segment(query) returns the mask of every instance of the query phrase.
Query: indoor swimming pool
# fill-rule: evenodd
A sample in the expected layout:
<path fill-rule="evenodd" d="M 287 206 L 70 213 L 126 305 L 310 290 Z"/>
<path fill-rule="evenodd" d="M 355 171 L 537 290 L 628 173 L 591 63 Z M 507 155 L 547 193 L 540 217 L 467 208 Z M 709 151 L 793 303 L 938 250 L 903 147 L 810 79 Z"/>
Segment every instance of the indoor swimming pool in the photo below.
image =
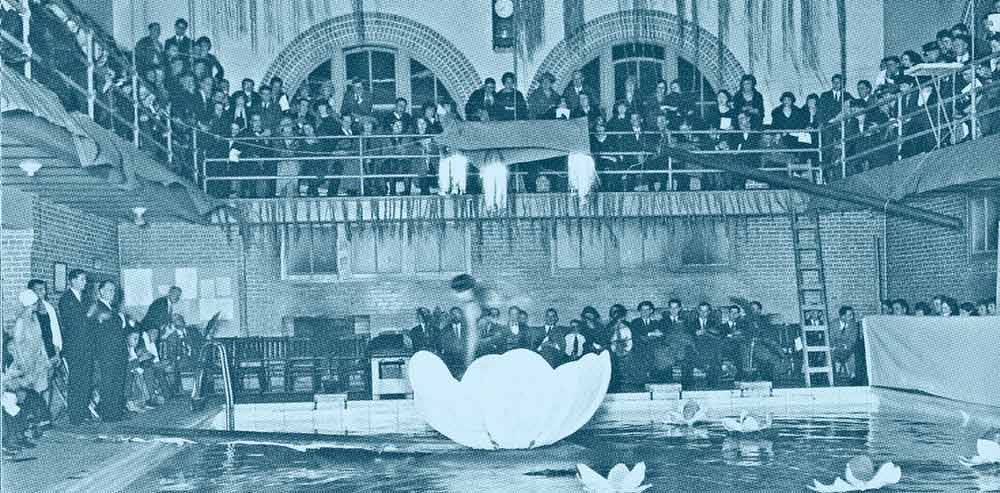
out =
<path fill-rule="evenodd" d="M 537 450 L 484 452 L 461 448 L 433 432 L 372 435 L 376 447 L 346 448 L 341 446 L 321 447 L 322 437 L 311 440 L 261 440 L 227 440 L 224 436 L 198 440 L 133 483 L 127 490 L 146 492 L 190 491 L 501 492 L 538 492 L 583 491 L 575 475 L 575 465 L 581 462 L 604 474 L 616 463 L 646 462 L 649 491 L 805 491 L 815 478 L 825 484 L 844 474 L 844 466 L 853 456 L 869 455 L 877 466 L 890 460 L 902 469 L 902 480 L 888 491 L 1000 491 L 1000 467 L 970 469 L 960 464 L 957 457 L 974 455 L 976 438 L 995 432 L 998 422 L 997 410 L 930 397 L 879 390 L 878 404 L 867 411 L 822 412 L 808 413 L 775 411 L 773 428 L 757 435 L 729 436 L 714 417 L 692 428 L 648 422 L 608 422 L 586 428 L 560 443 Z"/>

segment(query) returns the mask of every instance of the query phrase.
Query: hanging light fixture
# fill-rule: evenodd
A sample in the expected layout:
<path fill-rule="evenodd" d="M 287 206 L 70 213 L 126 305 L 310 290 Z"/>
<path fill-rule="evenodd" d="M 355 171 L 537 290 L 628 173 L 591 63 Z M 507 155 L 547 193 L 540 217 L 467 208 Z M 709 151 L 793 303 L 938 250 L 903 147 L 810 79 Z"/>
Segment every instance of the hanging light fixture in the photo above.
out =
<path fill-rule="evenodd" d="M 32 177 L 42 168 L 42 164 L 39 161 L 31 159 L 22 160 L 19 164 L 19 167 L 26 173 L 28 177 Z"/>
<path fill-rule="evenodd" d="M 133 218 L 133 223 L 137 226 L 145 226 L 147 223 L 144 217 L 144 215 L 147 210 L 145 207 L 141 207 L 137 206 L 137 207 L 132 208 Z"/>

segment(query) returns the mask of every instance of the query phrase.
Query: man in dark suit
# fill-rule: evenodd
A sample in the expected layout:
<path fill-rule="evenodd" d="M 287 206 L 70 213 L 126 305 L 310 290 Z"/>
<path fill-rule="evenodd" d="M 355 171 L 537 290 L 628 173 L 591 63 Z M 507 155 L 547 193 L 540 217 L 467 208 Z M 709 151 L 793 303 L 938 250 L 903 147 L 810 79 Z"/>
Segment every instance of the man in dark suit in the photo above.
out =
<path fill-rule="evenodd" d="M 492 118 L 496 111 L 496 81 L 492 78 L 486 78 L 480 88 L 476 90 L 470 95 L 465 107 L 465 116 L 468 121 L 479 121 L 479 110 L 485 110 Z"/>
<path fill-rule="evenodd" d="M 682 376 L 682 382 L 686 385 L 690 385 L 694 358 L 694 339 L 688 332 L 689 326 L 682 313 L 682 302 L 678 299 L 671 299 L 668 303 L 668 310 L 663 315 L 661 326 L 664 336 L 662 345 L 654 350 L 654 366 L 659 377 L 660 381 L 673 381 L 673 367 L 680 367 Z"/>
<path fill-rule="evenodd" d="M 517 306 L 511 306 L 508 310 L 507 328 L 509 332 L 510 336 L 507 340 L 507 346 L 505 350 L 508 351 L 515 349 L 531 349 L 531 339 L 532 333 L 527 323 L 526 313 Z"/>
<path fill-rule="evenodd" d="M 559 317 L 558 312 L 553 308 L 548 308 L 545 313 L 543 326 L 532 328 L 529 339 L 530 343 L 530 348 L 543 356 L 553 367 L 557 366 L 562 360 L 566 334 L 568 333 L 568 328 L 558 326 Z"/>
<path fill-rule="evenodd" d="M 246 110 L 250 112 L 256 112 L 261 102 L 260 96 L 254 89 L 254 83 L 253 79 L 246 78 L 241 81 L 241 90 L 234 92 L 230 97 L 230 106 L 235 106 L 235 102 L 238 95 L 243 95 L 245 103 Z"/>
<path fill-rule="evenodd" d="M 698 305 L 697 315 L 689 321 L 689 333 L 693 334 L 697 356 L 697 364 L 705 371 L 709 387 L 714 388 L 718 386 L 721 370 L 722 354 L 722 344 L 721 327 L 713 315 L 712 307 L 709 303 L 703 302 Z"/>
<path fill-rule="evenodd" d="M 448 367 L 454 377 L 459 378 L 464 371 L 467 331 L 464 312 L 458 307 L 453 307 L 449 312 L 449 318 L 437 333 L 437 344 L 442 359 Z"/>
<path fill-rule="evenodd" d="M 571 110 L 581 107 L 580 98 L 580 94 L 587 94 L 590 98 L 593 104 L 594 91 L 587 85 L 582 73 L 580 70 L 575 70 L 572 75 L 572 80 L 567 86 L 562 95 L 566 100 Z"/>
<path fill-rule="evenodd" d="M 152 23 L 147 26 L 148 31 L 148 35 L 140 39 L 135 46 L 135 57 L 136 65 L 140 73 L 144 73 L 151 68 L 164 68 L 165 62 L 163 58 L 163 45 L 160 41 L 161 29 L 159 23 Z"/>
<path fill-rule="evenodd" d="M 417 325 L 410 329 L 408 335 L 411 341 L 413 352 L 424 350 L 437 352 L 437 348 L 435 347 L 436 335 L 435 331 L 429 322 L 430 318 L 430 311 L 424 307 L 419 307 L 416 313 Z"/>
<path fill-rule="evenodd" d="M 151 330 L 155 329 L 163 333 L 163 328 L 172 322 L 172 316 L 177 303 L 181 300 L 182 289 L 176 286 L 172 286 L 166 295 L 158 298 L 148 307 L 146 314 L 141 323 L 143 330 Z"/>
<path fill-rule="evenodd" d="M 530 118 L 527 104 L 524 95 L 516 87 L 516 77 L 512 72 L 503 73 L 502 80 L 502 89 L 496 93 L 496 106 L 491 119 L 501 121 L 522 120 L 526 120 Z"/>
<path fill-rule="evenodd" d="M 829 121 L 837 115 L 849 104 L 853 97 L 849 92 L 844 89 L 844 83 L 842 74 L 835 74 L 831 79 L 832 89 L 822 93 L 820 97 L 819 104 L 821 119 L 824 123 Z"/>
<path fill-rule="evenodd" d="M 643 301 L 637 307 L 640 316 L 629 324 L 632 335 L 633 342 L 637 343 L 635 349 L 637 358 L 646 369 L 641 373 L 648 374 L 656 382 L 660 381 L 660 375 L 656 374 L 655 359 L 655 353 L 663 350 L 664 343 L 664 333 L 661 328 L 661 321 L 653 319 L 656 306 L 650 301 Z"/>
<path fill-rule="evenodd" d="M 62 354 L 67 363 L 68 373 L 68 385 L 67 410 L 71 424 L 79 425 L 91 416 L 88 409 L 93 383 L 94 355 L 93 340 L 87 315 L 88 307 L 83 295 L 87 282 L 87 275 L 83 270 L 75 269 L 68 274 L 69 288 L 62 296 L 58 304 L 59 312 L 59 324 L 62 332 L 63 346 Z"/>
<path fill-rule="evenodd" d="M 164 51 L 169 50 L 171 46 L 176 46 L 179 53 L 185 60 L 188 64 L 190 61 L 189 57 L 190 57 L 192 49 L 192 41 L 186 32 L 188 28 L 188 23 L 184 18 L 180 18 L 175 21 L 175 35 L 167 40 L 164 45 Z"/>
<path fill-rule="evenodd" d="M 411 133 L 413 128 L 413 120 L 408 108 L 408 101 L 404 98 L 401 97 L 396 99 L 394 107 L 392 112 L 390 112 L 383 122 L 384 128 L 391 129 L 395 122 L 401 122 L 403 127 L 403 133 Z"/>

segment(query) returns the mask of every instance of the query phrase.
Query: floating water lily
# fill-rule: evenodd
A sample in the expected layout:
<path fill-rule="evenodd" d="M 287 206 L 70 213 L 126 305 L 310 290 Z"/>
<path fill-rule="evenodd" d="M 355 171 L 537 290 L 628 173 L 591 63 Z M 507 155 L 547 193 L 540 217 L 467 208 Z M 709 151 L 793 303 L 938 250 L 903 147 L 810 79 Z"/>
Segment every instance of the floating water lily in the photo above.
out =
<path fill-rule="evenodd" d="M 589 354 L 574 362 L 564 364 L 554 369 L 537 353 L 522 348 L 499 355 L 488 355 L 475 360 L 466 371 L 461 381 L 455 381 L 442 359 L 430 352 L 422 351 L 414 355 L 409 362 L 409 378 L 417 410 L 432 428 L 459 444 L 476 449 L 528 449 L 552 444 L 574 433 L 589 421 L 603 401 L 610 381 L 611 369 L 609 353 Z"/>
<path fill-rule="evenodd" d="M 726 418 L 721 421 L 722 426 L 729 432 L 736 433 L 753 433 L 762 431 L 771 427 L 773 420 L 772 416 L 768 414 L 762 417 L 748 414 L 745 410 L 742 410 L 738 419 Z"/>
<path fill-rule="evenodd" d="M 705 413 L 705 409 L 696 400 L 687 400 L 680 404 L 676 410 L 670 411 L 667 414 L 670 423 L 675 424 L 681 424 L 691 426 L 704 419 Z"/>
<path fill-rule="evenodd" d="M 871 491 L 880 489 L 885 486 L 896 484 L 901 480 L 901 469 L 890 462 L 885 463 L 875 473 L 873 461 L 868 456 L 860 456 L 850 460 L 845 469 L 845 479 L 837 478 L 831 485 L 825 485 L 815 480 L 809 489 L 822 493 L 835 493 L 857 491 Z"/>
<path fill-rule="evenodd" d="M 977 455 L 969 458 L 959 457 L 960 462 L 967 467 L 973 467 L 990 464 L 1000 464 L 1000 442 L 980 438 L 977 442 Z"/>
<path fill-rule="evenodd" d="M 645 477 L 646 467 L 644 462 L 638 462 L 631 471 L 625 464 L 618 464 L 611 469 L 606 479 L 585 464 L 577 464 L 578 478 L 583 484 L 585 490 L 594 493 L 639 493 L 649 488 L 653 485 L 641 485 Z"/>

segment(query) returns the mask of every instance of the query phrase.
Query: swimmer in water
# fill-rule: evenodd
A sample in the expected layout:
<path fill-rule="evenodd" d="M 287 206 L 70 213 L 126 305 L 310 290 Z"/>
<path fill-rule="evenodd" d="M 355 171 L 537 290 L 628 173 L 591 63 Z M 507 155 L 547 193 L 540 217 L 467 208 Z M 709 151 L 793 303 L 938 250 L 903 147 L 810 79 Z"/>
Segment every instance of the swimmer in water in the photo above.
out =
<path fill-rule="evenodd" d="M 450 286 L 456 296 L 462 303 L 462 308 L 465 318 L 467 333 L 465 337 L 465 368 L 469 366 L 475 358 L 479 338 L 477 322 L 490 306 L 496 303 L 491 303 L 494 293 L 480 283 L 473 276 L 466 274 L 461 274 L 451 279 Z"/>

